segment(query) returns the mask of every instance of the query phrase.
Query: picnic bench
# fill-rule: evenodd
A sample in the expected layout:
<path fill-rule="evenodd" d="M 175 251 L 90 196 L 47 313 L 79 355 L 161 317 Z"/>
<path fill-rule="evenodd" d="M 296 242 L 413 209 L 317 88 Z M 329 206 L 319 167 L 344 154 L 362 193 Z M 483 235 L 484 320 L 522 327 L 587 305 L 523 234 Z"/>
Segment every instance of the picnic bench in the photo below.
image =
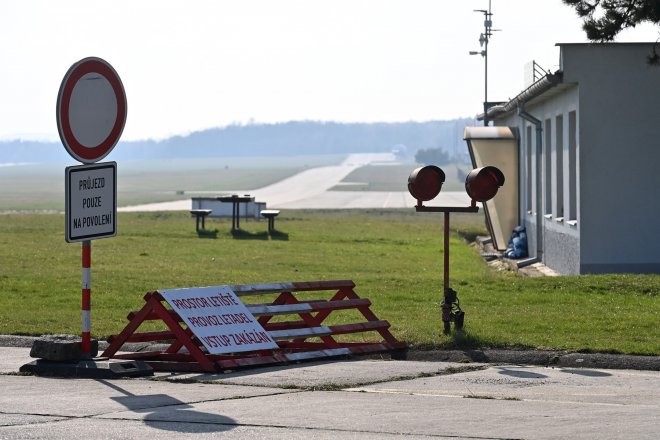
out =
<path fill-rule="evenodd" d="M 260 215 L 268 219 L 268 231 L 269 233 L 273 233 L 275 229 L 274 226 L 274 222 L 275 218 L 279 215 L 280 211 L 278 210 L 260 210 Z"/>
<path fill-rule="evenodd" d="M 192 215 L 196 217 L 196 229 L 197 233 L 199 230 L 200 220 L 201 218 L 202 229 L 205 229 L 205 219 L 210 213 L 211 215 L 212 210 L 208 209 L 194 209 L 190 210 L 191 215 Z"/>
<path fill-rule="evenodd" d="M 232 203 L 232 231 L 240 229 L 240 203 L 245 203 L 254 202 L 255 197 L 246 194 L 242 196 L 236 195 L 218 197 L 217 200 L 221 202 L 228 203 Z"/>

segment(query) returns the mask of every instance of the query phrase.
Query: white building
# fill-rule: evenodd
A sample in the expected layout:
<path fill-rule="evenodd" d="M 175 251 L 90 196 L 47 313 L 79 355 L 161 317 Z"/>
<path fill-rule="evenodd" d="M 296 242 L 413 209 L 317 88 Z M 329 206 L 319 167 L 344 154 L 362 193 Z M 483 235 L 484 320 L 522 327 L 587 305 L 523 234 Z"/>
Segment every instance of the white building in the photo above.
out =
<path fill-rule="evenodd" d="M 561 274 L 610 273 L 660 273 L 660 66 L 649 66 L 645 60 L 654 48 L 653 43 L 581 44 L 560 44 L 560 68 L 556 73 L 547 73 L 509 101 L 490 108 L 487 115 L 496 127 L 476 127 L 465 129 L 475 165 L 495 165 L 519 171 L 509 171 L 504 189 L 509 186 L 499 202 L 500 194 L 487 206 L 498 248 L 504 248 L 513 225 L 526 225 L 530 255 Z"/>

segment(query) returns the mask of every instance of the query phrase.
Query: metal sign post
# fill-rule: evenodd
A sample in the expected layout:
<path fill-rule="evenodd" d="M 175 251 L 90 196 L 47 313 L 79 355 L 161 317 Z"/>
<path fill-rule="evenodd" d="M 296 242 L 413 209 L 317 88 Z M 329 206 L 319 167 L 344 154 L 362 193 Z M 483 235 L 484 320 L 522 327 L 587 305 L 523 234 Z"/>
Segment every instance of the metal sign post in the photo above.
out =
<path fill-rule="evenodd" d="M 65 171 L 65 238 L 67 242 L 75 242 L 82 241 L 82 355 L 91 359 L 91 240 L 115 236 L 117 211 L 116 200 L 116 162 L 67 167 Z"/>
<path fill-rule="evenodd" d="M 91 240 L 85 240 L 82 244 L 82 328 L 82 352 L 85 357 L 91 357 Z"/>
<path fill-rule="evenodd" d="M 88 57 L 73 64 L 64 76 L 58 93 L 56 118 L 60 138 L 67 152 L 75 159 L 87 165 L 67 168 L 65 172 L 66 200 L 66 242 L 82 241 L 82 358 L 91 358 L 91 239 L 116 236 L 116 163 L 94 164 L 110 153 L 118 141 L 125 125 L 127 113 L 126 95 L 120 77 L 110 64 L 98 57 Z"/>
<path fill-rule="evenodd" d="M 65 171 L 66 232 L 65 237 L 67 242 L 82 242 L 82 326 L 81 341 L 70 340 L 64 345 L 55 340 L 33 345 L 33 349 L 40 348 L 41 358 L 22 366 L 20 371 L 39 375 L 94 378 L 103 379 L 152 375 L 154 370 L 141 361 L 114 362 L 106 359 L 95 359 L 97 348 L 91 338 L 91 239 L 116 236 L 116 162 L 96 163 L 110 153 L 120 138 L 126 119 L 126 97 L 120 78 L 112 67 L 100 58 L 90 57 L 73 64 L 64 77 L 58 93 L 56 113 L 57 125 L 60 138 L 67 152 L 75 159 L 86 165 L 67 167 Z"/>
<path fill-rule="evenodd" d="M 450 212 L 478 213 L 479 209 L 474 202 L 469 207 L 440 207 L 419 205 L 415 207 L 417 212 L 444 212 L 444 218 L 443 278 L 443 299 L 441 303 L 442 312 L 443 330 L 445 334 L 451 333 L 451 322 L 455 322 L 456 330 L 461 330 L 463 326 L 465 313 L 461 310 L 456 291 L 449 287 L 449 265 L 450 248 L 449 239 L 450 217 Z"/>

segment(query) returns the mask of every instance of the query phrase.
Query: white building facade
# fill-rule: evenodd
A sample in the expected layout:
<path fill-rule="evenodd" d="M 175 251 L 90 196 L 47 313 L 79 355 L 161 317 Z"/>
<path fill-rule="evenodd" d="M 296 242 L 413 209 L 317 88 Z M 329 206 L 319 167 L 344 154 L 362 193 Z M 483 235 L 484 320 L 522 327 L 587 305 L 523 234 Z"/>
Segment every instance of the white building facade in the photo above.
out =
<path fill-rule="evenodd" d="M 660 66 L 649 66 L 645 60 L 655 46 L 651 43 L 608 43 L 604 44 L 560 44 L 560 70 L 541 78 L 508 102 L 489 108 L 488 117 L 495 126 L 510 127 L 518 139 L 518 205 L 520 224 L 526 226 L 530 255 L 561 274 L 612 273 L 660 273 Z"/>

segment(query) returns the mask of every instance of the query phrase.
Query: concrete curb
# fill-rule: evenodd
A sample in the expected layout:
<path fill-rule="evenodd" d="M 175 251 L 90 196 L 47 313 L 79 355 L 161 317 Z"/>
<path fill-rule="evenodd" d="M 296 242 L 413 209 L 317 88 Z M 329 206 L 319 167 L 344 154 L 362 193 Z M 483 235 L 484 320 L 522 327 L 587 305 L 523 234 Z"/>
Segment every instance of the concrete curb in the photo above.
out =
<path fill-rule="evenodd" d="M 660 371 L 660 356 L 645 356 L 598 353 L 574 353 L 561 351 L 524 350 L 487 349 L 483 350 L 455 350 L 409 351 L 408 360 L 429 361 L 454 362 L 470 363 L 474 362 L 494 364 L 510 364 L 586 368 L 643 370 Z"/>
<path fill-rule="evenodd" d="M 477 350 L 421 350 L 409 349 L 406 360 L 432 362 L 475 363 L 551 366 L 574 368 L 616 369 L 660 371 L 660 356 L 645 356 L 599 353 L 574 353 L 562 351 L 489 349 Z M 28 336 L 0 335 L 0 347 L 31 347 L 36 337 Z M 131 351 L 139 352 L 154 349 L 154 344 L 126 344 L 125 348 Z M 371 355 L 366 357 L 389 359 L 389 354 L 384 353 L 379 355 Z M 107 347 L 107 343 L 99 341 L 99 350 L 103 350 Z"/>

